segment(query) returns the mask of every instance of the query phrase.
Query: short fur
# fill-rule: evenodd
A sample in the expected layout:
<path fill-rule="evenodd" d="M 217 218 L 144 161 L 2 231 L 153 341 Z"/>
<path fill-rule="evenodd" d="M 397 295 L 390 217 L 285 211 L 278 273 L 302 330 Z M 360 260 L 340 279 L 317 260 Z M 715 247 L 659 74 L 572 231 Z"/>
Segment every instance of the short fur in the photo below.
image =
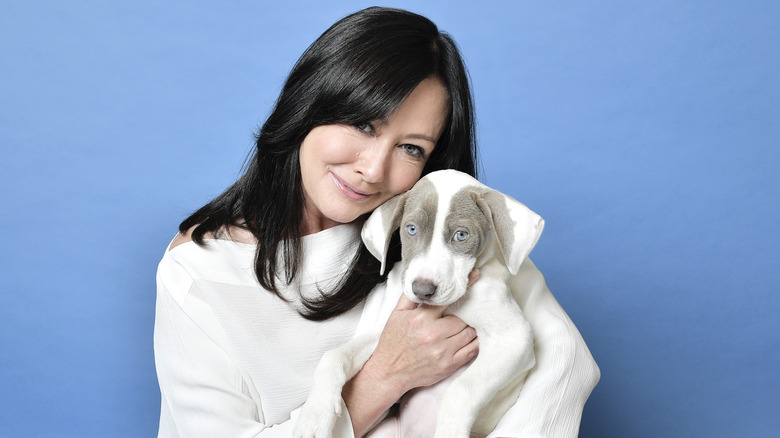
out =
<path fill-rule="evenodd" d="M 516 273 L 542 233 L 544 221 L 521 203 L 486 186 L 462 172 L 447 170 L 430 173 L 407 193 L 392 199 L 376 210 L 363 226 L 363 239 L 371 253 L 384 263 L 389 242 L 396 229 L 400 228 L 403 258 L 389 274 L 382 302 L 382 315 L 374 328 L 358 335 L 350 343 L 326 353 L 317 369 L 312 390 L 295 424 L 295 436 L 301 438 L 330 436 L 337 415 L 341 414 L 341 389 L 360 369 L 373 352 L 383 328 L 401 293 L 414 302 L 448 307 L 445 313 L 455 314 L 476 330 L 480 345 L 479 355 L 469 364 L 435 387 L 415 390 L 406 397 L 401 406 L 415 406 L 415 410 L 432 408 L 427 398 L 433 390 L 441 392 L 435 431 L 419 429 L 419 421 L 408 422 L 403 407 L 399 416 L 404 436 L 448 438 L 488 435 L 515 401 L 527 373 L 535 363 L 532 331 L 506 284 L 508 276 Z M 468 274 L 476 266 L 480 271 L 480 279 L 467 289 Z"/>

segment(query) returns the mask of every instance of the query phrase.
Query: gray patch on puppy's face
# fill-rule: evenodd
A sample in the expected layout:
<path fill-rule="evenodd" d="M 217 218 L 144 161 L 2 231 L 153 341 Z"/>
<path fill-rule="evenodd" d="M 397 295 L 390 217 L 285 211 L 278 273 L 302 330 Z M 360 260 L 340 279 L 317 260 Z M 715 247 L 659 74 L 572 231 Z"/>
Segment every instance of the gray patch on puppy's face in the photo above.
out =
<path fill-rule="evenodd" d="M 445 222 L 445 226 L 441 236 L 445 243 L 453 252 L 475 258 L 481 253 L 485 245 L 487 233 L 491 232 L 490 220 L 485 215 L 478 205 L 479 192 L 475 187 L 465 187 L 459 191 L 452 197 Z M 459 240 L 464 237 L 463 232 L 467 233 L 464 240 Z"/>
<path fill-rule="evenodd" d="M 402 245 L 402 258 L 405 268 L 416 255 L 424 252 L 426 248 L 429 248 L 432 240 L 438 200 L 438 195 L 433 184 L 427 180 L 421 180 L 408 192 L 404 210 L 404 214 L 400 224 L 400 233 Z M 413 236 L 410 232 L 415 233 Z"/>

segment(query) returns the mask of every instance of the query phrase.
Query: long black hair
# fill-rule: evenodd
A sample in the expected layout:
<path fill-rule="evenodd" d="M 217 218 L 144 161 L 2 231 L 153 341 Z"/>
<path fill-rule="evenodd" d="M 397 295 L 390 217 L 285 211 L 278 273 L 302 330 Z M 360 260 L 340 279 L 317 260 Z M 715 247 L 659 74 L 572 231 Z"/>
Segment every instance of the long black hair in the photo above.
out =
<path fill-rule="evenodd" d="M 422 173 L 453 167 L 476 177 L 476 152 L 472 98 L 467 74 L 457 46 L 451 38 L 425 17 L 403 10 L 373 7 L 352 14 L 335 23 L 306 50 L 291 71 L 272 112 L 256 137 L 256 147 L 241 177 L 224 192 L 181 223 L 179 229 L 183 233 L 194 226 L 191 239 L 203 246 L 205 233 L 219 234 L 234 225 L 249 230 L 258 241 L 255 257 L 255 272 L 260 285 L 280 296 L 279 276 L 288 284 L 297 276 L 302 256 L 301 232 L 304 204 L 299 157 L 300 145 L 308 133 L 317 126 L 332 124 L 356 125 L 384 118 L 393 113 L 422 80 L 432 76 L 440 79 L 449 94 L 449 117 L 444 129 Z M 323 292 L 321 299 L 303 302 L 302 316 L 314 320 L 323 320 L 349 310 L 362 300 L 384 277 L 379 275 L 379 264 L 362 244 L 353 261 L 353 268 L 335 291 Z M 388 267 L 401 257 L 395 250 L 388 258 Z"/>

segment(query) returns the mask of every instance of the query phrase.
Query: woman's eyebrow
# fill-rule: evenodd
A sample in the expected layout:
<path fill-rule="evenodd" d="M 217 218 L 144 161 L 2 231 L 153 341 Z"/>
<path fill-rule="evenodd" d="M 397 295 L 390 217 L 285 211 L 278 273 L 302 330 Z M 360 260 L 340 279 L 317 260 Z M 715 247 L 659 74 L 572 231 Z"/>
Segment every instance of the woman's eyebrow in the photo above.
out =
<path fill-rule="evenodd" d="M 406 137 L 413 138 L 415 138 L 425 140 L 435 144 L 436 142 L 437 141 L 433 138 L 427 135 L 423 134 L 410 134 Z"/>

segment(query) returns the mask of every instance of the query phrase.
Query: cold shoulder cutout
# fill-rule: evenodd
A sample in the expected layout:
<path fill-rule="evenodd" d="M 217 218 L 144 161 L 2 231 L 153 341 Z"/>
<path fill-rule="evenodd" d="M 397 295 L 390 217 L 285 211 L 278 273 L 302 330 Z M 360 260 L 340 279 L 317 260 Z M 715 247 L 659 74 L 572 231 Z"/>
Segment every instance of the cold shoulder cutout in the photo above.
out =
<path fill-rule="evenodd" d="M 181 232 L 177 234 L 171 242 L 167 250 L 170 251 L 182 244 L 192 241 L 191 234 L 192 228 L 183 234 Z"/>
<path fill-rule="evenodd" d="M 204 240 L 214 239 L 229 240 L 239 243 L 253 244 L 258 243 L 251 232 L 245 229 L 237 227 L 230 227 L 229 231 L 225 232 L 218 232 L 216 236 L 212 231 L 207 233 L 203 236 Z M 168 248 L 168 252 L 181 245 L 192 241 L 192 232 L 198 226 L 196 225 L 189 229 L 184 233 L 179 232 L 171 242 Z"/>

